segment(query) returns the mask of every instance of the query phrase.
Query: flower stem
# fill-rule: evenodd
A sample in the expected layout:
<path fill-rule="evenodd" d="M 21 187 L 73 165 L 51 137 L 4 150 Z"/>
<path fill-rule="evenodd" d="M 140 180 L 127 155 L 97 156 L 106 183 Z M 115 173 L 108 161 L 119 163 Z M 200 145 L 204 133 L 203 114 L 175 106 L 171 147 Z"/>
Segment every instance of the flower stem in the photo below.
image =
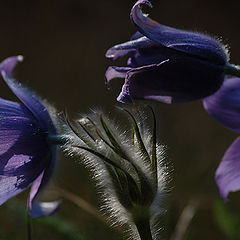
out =
<path fill-rule="evenodd" d="M 31 220 L 28 214 L 27 217 L 27 238 L 28 240 L 32 240 L 32 233 L 31 224 Z"/>
<path fill-rule="evenodd" d="M 135 206 L 132 212 L 133 220 L 136 226 L 141 240 L 153 240 L 151 232 L 150 223 L 150 219 L 149 208 L 147 207 L 139 206 Z"/>
<path fill-rule="evenodd" d="M 228 62 L 225 66 L 224 71 L 226 74 L 232 75 L 238 77 L 240 77 L 240 67 L 235 65 L 233 65 L 229 63 Z"/>
<path fill-rule="evenodd" d="M 151 232 L 149 219 L 141 219 L 136 222 L 135 223 L 141 240 L 153 240 Z"/>

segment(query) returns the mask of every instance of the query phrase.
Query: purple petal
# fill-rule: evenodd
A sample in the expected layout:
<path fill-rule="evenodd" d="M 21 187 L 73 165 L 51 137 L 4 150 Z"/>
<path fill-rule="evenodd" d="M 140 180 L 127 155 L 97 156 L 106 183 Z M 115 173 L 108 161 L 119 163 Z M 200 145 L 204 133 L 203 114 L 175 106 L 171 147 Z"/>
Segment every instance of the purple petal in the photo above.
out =
<path fill-rule="evenodd" d="M 34 182 L 31 189 L 28 201 L 28 207 L 29 215 L 32 217 L 30 218 L 46 217 L 51 215 L 55 213 L 59 207 L 60 203 L 60 201 L 48 202 L 38 202 L 36 201 L 38 197 L 40 192 L 47 183 L 49 179 L 53 169 L 52 168 L 50 172 L 48 168 L 46 170 L 42 172 Z"/>
<path fill-rule="evenodd" d="M 223 158 L 216 172 L 216 181 L 219 188 L 220 194 L 224 200 L 227 200 L 227 197 L 230 192 L 234 192 L 240 190 L 240 150 L 239 152 L 240 146 L 240 137 L 238 137 L 228 149 L 223 157 Z"/>
<path fill-rule="evenodd" d="M 21 104 L 16 102 L 10 101 L 0 98 L 0 120 L 4 117 L 19 116 L 29 118 L 31 119 L 32 118 L 32 114 L 29 111 L 25 106 Z"/>
<path fill-rule="evenodd" d="M 156 44 L 147 38 L 142 35 L 141 33 L 137 32 L 132 36 L 131 41 L 130 41 L 120 44 L 114 46 L 107 51 L 105 55 L 106 57 L 112 59 L 112 60 L 116 60 L 128 54 L 134 53 L 137 48 L 144 47 L 148 47 L 151 43 L 156 45 Z"/>
<path fill-rule="evenodd" d="M 117 45 L 116 45 L 107 51 L 106 56 L 115 60 L 125 55 L 127 53 L 130 57 L 128 61 L 128 66 L 133 67 L 137 67 L 145 65 L 147 65 L 155 63 L 159 63 L 167 58 L 174 57 L 179 57 L 179 53 L 172 49 L 169 49 L 152 41 L 145 37 L 142 37 L 142 38 L 132 41 Z"/>
<path fill-rule="evenodd" d="M 32 176 L 26 176 L 25 179 L 22 178 L 18 176 L 1 176 L 0 174 L 0 205 L 7 201 L 9 199 L 15 196 L 23 191 L 31 185 L 32 181 Z M 25 183 L 22 183 L 23 182 Z"/>
<path fill-rule="evenodd" d="M 2 62 L 1 61 L 0 67 L 1 71 L 3 68 L 5 72 L 10 76 L 12 76 L 12 72 L 14 68 L 18 62 L 22 62 L 23 60 L 23 56 L 19 55 L 19 56 L 10 57 L 6 59 Z"/>
<path fill-rule="evenodd" d="M 111 48 L 107 51 L 105 56 L 110 59 L 114 61 L 130 53 L 135 51 L 135 49 L 124 49 L 118 48 L 120 46 L 116 45 L 118 47 L 116 48 L 114 48 L 115 46 L 112 48 Z"/>
<path fill-rule="evenodd" d="M 151 40 L 145 37 L 141 37 L 141 38 L 130 41 L 120 44 L 116 45 L 109 49 L 106 53 L 106 57 L 111 59 L 114 60 L 115 60 L 126 55 L 127 54 L 134 52 L 137 48 L 140 48 L 152 46 L 153 44 L 155 45 L 157 44 L 151 41 Z"/>
<path fill-rule="evenodd" d="M 136 32 L 131 38 L 130 40 L 135 40 L 139 38 L 144 37 L 144 35 L 142 33 L 138 32 Z"/>
<path fill-rule="evenodd" d="M 55 201 L 51 202 L 46 202 L 36 203 L 34 204 L 30 213 L 30 217 L 33 219 L 41 217 L 47 217 L 53 215 L 59 208 L 61 201 Z"/>
<path fill-rule="evenodd" d="M 134 53 L 131 54 L 129 59 L 128 61 L 128 65 L 135 68 L 138 67 L 155 64 L 158 64 L 168 59 L 174 59 L 179 58 L 181 57 L 186 58 L 186 56 L 180 56 L 178 52 L 176 50 L 167 48 L 158 44 L 153 43 L 147 47 L 137 49 Z"/>
<path fill-rule="evenodd" d="M 210 37 L 203 34 L 196 33 L 179 30 L 160 24 L 144 15 L 141 10 L 140 7 L 141 4 L 145 4 L 152 8 L 151 3 L 147 0 L 139 0 L 133 7 L 131 13 L 131 19 L 134 24 L 140 33 L 152 40 L 164 46 L 175 49 L 193 56 L 196 56 L 214 63 L 221 64 L 225 64 L 228 59 L 227 53 L 223 45 L 214 39 Z"/>
<path fill-rule="evenodd" d="M 35 124 L 31 119 L 20 117 L 8 117 L 10 118 L 5 118 L 0 121 L 0 204 L 4 203 L 8 199 L 16 195 L 28 187 L 34 181 L 44 168 L 46 166 L 49 153 L 49 149 L 45 140 L 46 136 L 38 133 L 38 129 Z"/>
<path fill-rule="evenodd" d="M 0 121 L 0 154 L 3 154 L 11 148 L 14 147 L 21 139 L 22 145 L 26 144 L 29 138 L 32 140 L 35 139 L 39 141 L 44 141 L 44 136 L 40 135 L 36 136 L 34 135 L 37 135 L 39 130 L 37 126 L 35 121 L 25 117 L 12 116 L 10 117 L 2 117 Z"/>
<path fill-rule="evenodd" d="M 223 69 L 205 62 L 206 61 L 199 61 L 194 58 L 185 58 L 179 59 L 166 60 L 159 64 L 154 64 L 134 69 L 127 73 L 124 89 L 128 89 L 128 91 L 122 91 L 119 97 L 120 101 L 125 97 L 133 99 L 142 99 L 158 101 L 166 103 L 185 102 L 200 99 L 210 95 L 219 89 L 224 78 Z"/>
<path fill-rule="evenodd" d="M 224 82 L 221 88 L 214 94 L 204 99 L 203 104 L 204 102 L 204 107 L 208 113 L 227 128 L 239 133 L 240 133 L 240 78 L 227 78 Z"/>
<path fill-rule="evenodd" d="M 39 121 L 39 125 L 44 129 L 48 130 L 50 132 L 55 133 L 55 128 L 53 125 L 52 121 L 46 108 L 37 97 L 32 94 L 28 89 L 24 87 L 14 79 L 12 77 L 12 71 L 17 62 L 20 60 L 19 57 L 10 57 L 12 58 L 8 58 L 1 63 L 0 68 L 3 78 L 6 83 L 12 91 L 23 103 L 30 111 Z"/>
<path fill-rule="evenodd" d="M 127 82 L 126 81 L 122 88 L 122 90 L 117 99 L 117 101 L 124 103 L 129 103 L 129 104 L 133 102 L 133 100 L 131 96 L 130 95 L 129 90 L 129 86 Z"/>
<path fill-rule="evenodd" d="M 127 67 L 118 67 L 110 66 L 107 70 L 105 74 L 105 78 L 106 80 L 105 84 L 109 87 L 109 83 L 112 79 L 117 78 L 125 78 L 127 72 L 131 70 L 133 68 Z"/>
<path fill-rule="evenodd" d="M 45 165 L 45 169 L 44 170 L 34 182 L 31 189 L 28 201 L 28 207 L 29 215 L 33 218 L 50 216 L 56 212 L 60 203 L 59 201 L 44 203 L 37 202 L 39 195 L 51 178 L 56 166 L 56 160 L 58 157 L 58 149 L 56 146 L 52 146 L 51 151 L 51 155 L 49 156 L 49 160 L 47 165 Z"/>

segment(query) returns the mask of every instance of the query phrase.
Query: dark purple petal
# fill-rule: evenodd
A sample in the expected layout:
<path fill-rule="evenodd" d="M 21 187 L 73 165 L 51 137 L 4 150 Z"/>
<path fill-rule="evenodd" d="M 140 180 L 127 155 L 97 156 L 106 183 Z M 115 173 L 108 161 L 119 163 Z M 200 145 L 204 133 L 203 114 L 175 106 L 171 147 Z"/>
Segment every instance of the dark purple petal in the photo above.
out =
<path fill-rule="evenodd" d="M 131 38 L 130 40 L 135 40 L 139 38 L 144 37 L 144 35 L 142 33 L 138 32 L 136 32 Z"/>
<path fill-rule="evenodd" d="M 110 59 L 115 60 L 126 55 L 127 54 L 134 52 L 137 48 L 145 48 L 154 45 L 156 45 L 156 43 L 145 37 L 141 37 L 141 38 L 130 41 L 120 44 L 114 46 L 107 51 L 105 56 Z"/>
<path fill-rule="evenodd" d="M 226 152 L 216 172 L 216 181 L 219 188 L 220 194 L 224 200 L 227 200 L 227 197 L 230 192 L 234 192 L 240 190 L 240 141 L 240 137 L 238 137 L 229 148 Z"/>
<path fill-rule="evenodd" d="M 48 157 L 47 164 L 45 164 L 45 168 L 44 170 L 34 182 L 31 189 L 28 201 L 28 207 L 29 215 L 33 218 L 44 217 L 49 216 L 55 213 L 59 207 L 60 201 L 48 202 L 40 203 L 42 202 L 37 202 L 37 200 L 41 192 L 47 184 L 52 176 L 56 166 L 56 160 L 58 157 L 58 147 L 54 146 L 52 146 Z"/>
<path fill-rule="evenodd" d="M 3 68 L 5 72 L 10 76 L 12 76 L 12 72 L 18 62 L 22 62 L 23 60 L 23 56 L 19 55 L 19 56 L 10 57 L 6 59 L 2 62 L 1 62 L 0 67 L 1 71 Z"/>
<path fill-rule="evenodd" d="M 138 67 L 143 65 L 147 65 L 155 63 L 159 63 L 164 60 L 171 57 L 179 57 L 179 52 L 177 52 L 173 49 L 169 49 L 154 42 L 145 37 L 142 37 L 142 38 L 132 41 L 127 42 L 122 44 L 116 45 L 107 51 L 106 56 L 115 60 L 127 54 L 131 57 L 129 59 L 127 64 L 131 67 Z"/>
<path fill-rule="evenodd" d="M 227 78 L 224 82 L 221 88 L 214 94 L 208 97 L 203 100 L 204 106 L 204 107 L 208 113 L 227 128 L 228 128 L 236 132 L 240 133 L 240 78 Z"/>
<path fill-rule="evenodd" d="M 152 40 L 166 47 L 172 48 L 180 51 L 192 56 L 196 56 L 214 63 L 224 65 L 228 59 L 228 57 L 223 45 L 216 40 L 206 35 L 202 34 L 185 31 L 179 30 L 160 24 L 144 15 L 141 10 L 140 7 L 141 4 L 145 4 L 152 8 L 151 3 L 147 0 L 139 0 L 133 7 L 131 13 L 131 19 L 134 24 L 140 33 Z"/>
<path fill-rule="evenodd" d="M 2 117 L 0 120 L 0 154 L 2 154 L 15 145 L 20 139 L 23 143 L 23 144 L 27 141 L 28 141 L 29 136 L 31 138 L 36 135 L 38 134 L 39 130 L 37 126 L 35 121 L 25 117 L 11 116 L 9 117 Z M 45 136 L 40 136 L 40 140 L 42 141 L 43 140 Z"/>
<path fill-rule="evenodd" d="M 7 201 L 9 199 L 15 196 L 23 191 L 31 185 L 32 181 L 31 181 L 32 176 L 28 176 L 24 179 L 20 177 L 16 176 L 1 176 L 0 174 L 0 205 Z"/>
<path fill-rule="evenodd" d="M 22 117 L 9 117 L 7 118 L 2 118 L 0 122 L 0 204 L 4 203 L 5 201 L 19 193 L 28 187 L 38 176 L 47 164 L 47 159 L 49 152 L 49 148 L 46 142 L 46 135 L 39 133 L 36 124 L 33 120 Z"/>
<path fill-rule="evenodd" d="M 19 116 L 29 118 L 33 118 L 31 113 L 29 111 L 25 106 L 21 104 L 16 102 L 10 101 L 0 98 L 0 119 L 4 117 Z"/>
<path fill-rule="evenodd" d="M 59 207 L 60 203 L 60 201 L 46 202 L 37 202 L 37 199 L 42 189 L 44 188 L 52 174 L 53 168 L 52 169 L 46 168 L 38 177 L 34 182 L 31 189 L 28 201 L 28 207 L 29 215 L 32 217 L 30 218 L 46 217 L 51 215 L 55 213 Z"/>
<path fill-rule="evenodd" d="M 183 59 L 189 57 L 187 56 L 186 56 L 182 53 L 177 52 L 176 50 L 167 48 L 158 44 L 153 43 L 147 47 L 137 49 L 134 53 L 131 54 L 129 59 L 128 61 L 128 65 L 135 68 L 138 67 L 155 64 L 158 64 L 168 59 L 170 60 L 173 59 L 182 57 Z"/>
<path fill-rule="evenodd" d="M 119 44 L 114 46 L 107 51 L 105 55 L 108 59 L 109 58 L 114 61 L 128 54 L 134 53 L 136 49 L 142 47 L 148 47 L 150 42 L 154 44 L 157 44 L 142 35 L 140 32 L 136 32 L 131 38 L 131 41 L 129 41 L 125 43 Z"/>
<path fill-rule="evenodd" d="M 4 80 L 12 91 L 19 99 L 26 106 L 39 122 L 39 125 L 44 129 L 48 130 L 48 132 L 56 133 L 55 132 L 55 128 L 53 124 L 49 114 L 46 108 L 37 97 L 32 94 L 28 89 L 24 87 L 14 79 L 12 77 L 12 71 L 15 65 L 19 60 L 19 57 L 10 57 L 3 61 L 0 66 L 1 73 L 2 75 Z"/>
<path fill-rule="evenodd" d="M 109 83 L 112 79 L 117 78 L 125 78 L 127 72 L 131 70 L 133 68 L 127 67 L 118 67 L 110 66 L 107 70 L 105 74 L 105 78 L 106 80 L 105 84 L 109 87 Z"/>
<path fill-rule="evenodd" d="M 122 90 L 117 99 L 117 101 L 124 103 L 132 103 L 133 101 L 132 97 L 130 95 L 129 91 L 129 87 L 128 82 L 125 82 L 125 83 L 122 88 Z"/>
<path fill-rule="evenodd" d="M 194 58 L 186 58 L 184 59 L 177 59 L 167 60 L 159 64 L 155 64 L 137 68 L 132 70 L 127 73 L 124 89 L 128 89 L 128 91 L 122 91 L 120 95 L 122 100 L 124 96 L 133 99 L 142 99 L 158 101 L 166 103 L 177 103 L 190 101 L 200 99 L 210 95 L 219 89 L 224 78 L 223 68 L 218 67 L 205 62 L 206 61 L 200 61 Z"/>
<path fill-rule="evenodd" d="M 29 213 L 32 219 L 38 218 L 41 217 L 47 217 L 53 215 L 59 208 L 61 201 L 53 201 L 51 202 L 35 202 L 35 203 L 32 208 L 30 213 Z"/>

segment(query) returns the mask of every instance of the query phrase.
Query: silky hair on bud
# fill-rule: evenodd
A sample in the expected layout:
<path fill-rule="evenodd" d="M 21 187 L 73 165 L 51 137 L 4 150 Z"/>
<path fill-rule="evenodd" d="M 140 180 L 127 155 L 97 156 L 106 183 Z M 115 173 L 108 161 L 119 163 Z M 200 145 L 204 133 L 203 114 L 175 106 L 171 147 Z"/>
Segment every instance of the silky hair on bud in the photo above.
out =
<path fill-rule="evenodd" d="M 156 130 L 156 120 L 152 108 L 135 106 L 130 108 L 117 108 L 117 113 L 118 121 L 113 120 L 112 113 L 106 114 L 97 111 L 74 120 L 70 120 L 65 115 L 66 128 L 64 134 L 69 140 L 64 146 L 64 151 L 68 154 L 75 157 L 91 171 L 102 203 L 100 209 L 105 216 L 107 216 L 112 226 L 118 225 L 123 226 L 131 239 L 138 239 L 138 218 L 149 216 L 149 221 L 152 227 L 152 231 L 156 231 L 155 224 L 159 216 L 165 214 L 164 202 L 169 190 L 170 174 L 169 165 L 166 164 L 165 147 L 157 141 Z M 158 236 L 157 231 L 154 235 Z M 141 212 L 145 212 L 142 216 Z"/>

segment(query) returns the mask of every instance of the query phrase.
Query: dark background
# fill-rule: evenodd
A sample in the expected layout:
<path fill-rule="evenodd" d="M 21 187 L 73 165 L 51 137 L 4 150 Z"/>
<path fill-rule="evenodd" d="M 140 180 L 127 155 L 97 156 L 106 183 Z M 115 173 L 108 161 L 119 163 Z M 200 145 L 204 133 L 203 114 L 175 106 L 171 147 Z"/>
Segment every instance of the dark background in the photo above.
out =
<path fill-rule="evenodd" d="M 104 58 L 106 50 L 113 45 L 128 40 L 135 30 L 130 21 L 129 17 L 130 9 L 136 1 L 110 0 L 90 0 L 86 1 L 76 0 L 31 1 L 24 0 L 20 1 L 2 0 L 0 6 L 0 55 L 2 60 L 9 56 L 22 54 L 26 59 L 17 68 L 16 75 L 20 81 L 55 105 L 59 111 L 67 108 L 72 116 L 77 113 L 88 113 L 89 109 L 99 107 L 105 109 L 110 109 L 117 104 L 116 98 L 121 88 L 122 81 L 117 79 L 111 84 L 112 88 L 109 92 L 104 85 L 104 73 L 109 65 L 126 65 L 125 60 L 114 63 Z M 182 210 L 191 198 L 201 202 L 195 216 L 188 229 L 184 239 L 206 240 L 211 239 L 230 239 L 217 223 L 213 210 L 216 201 L 221 201 L 214 179 L 214 173 L 225 151 L 237 135 L 225 129 L 213 119 L 204 110 L 200 101 L 181 105 L 173 105 L 155 104 L 157 117 L 159 121 L 158 127 L 160 140 L 168 146 L 168 155 L 174 165 L 174 186 L 169 201 L 168 221 L 165 228 L 167 237 L 171 234 Z M 164 24 L 178 28 L 198 31 L 222 38 L 223 42 L 228 45 L 231 52 L 231 63 L 239 64 L 240 60 L 240 35 L 239 20 L 240 2 L 232 0 L 221 1 L 209 0 L 155 0 L 151 3 L 155 6 L 151 11 L 151 17 Z M 71 228 L 73 224 L 77 230 L 89 239 L 118 239 L 118 234 L 67 200 L 63 200 L 62 208 L 53 219 L 57 218 L 56 228 L 55 224 L 38 221 L 33 221 L 33 239 L 77 239 L 77 233 Z M 77 160 L 62 156 L 53 183 L 78 195 L 94 205 L 97 205 L 95 190 L 92 183 L 88 179 L 88 173 Z M 0 240 L 17 239 L 26 239 L 26 226 L 25 219 L 16 209 L 24 205 L 27 195 L 25 192 L 15 199 L 11 200 L 0 208 Z M 226 204 L 230 211 L 240 215 L 239 203 L 240 199 L 240 193 L 230 194 L 230 202 Z M 5 98 L 16 99 L 2 81 L 0 89 L 1 96 Z M 71 225 L 69 231 L 73 234 L 65 235 L 60 231 L 62 222 Z M 51 185 L 49 191 L 50 196 L 60 196 L 51 192 Z"/>

